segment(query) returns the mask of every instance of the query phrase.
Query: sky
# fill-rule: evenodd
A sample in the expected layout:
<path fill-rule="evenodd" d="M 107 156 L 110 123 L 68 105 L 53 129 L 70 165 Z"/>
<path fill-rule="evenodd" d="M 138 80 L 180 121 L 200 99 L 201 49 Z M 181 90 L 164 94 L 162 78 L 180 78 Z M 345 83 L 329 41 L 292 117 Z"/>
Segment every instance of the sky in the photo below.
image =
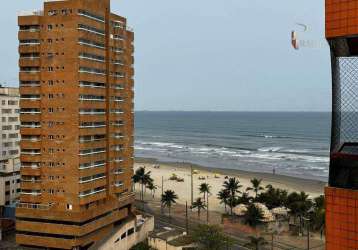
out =
<path fill-rule="evenodd" d="M 135 110 L 228 111 L 329 111 L 331 98 L 330 68 L 329 49 L 324 39 L 324 0 L 283 1 L 279 0 L 162 0 L 112 0 L 112 11 L 128 18 L 128 25 L 135 29 Z M 4 3 L 0 22 L 2 33 L 2 45 L 0 49 L 1 61 L 0 82 L 12 86 L 18 85 L 17 23 L 16 11 L 22 10 L 41 9 L 42 0 L 17 0 Z M 296 52 L 290 45 L 291 30 L 298 30 L 300 39 L 314 41 L 314 48 L 302 48 Z M 295 23 L 305 23 L 308 27 L 308 32 L 301 32 L 302 28 Z"/>

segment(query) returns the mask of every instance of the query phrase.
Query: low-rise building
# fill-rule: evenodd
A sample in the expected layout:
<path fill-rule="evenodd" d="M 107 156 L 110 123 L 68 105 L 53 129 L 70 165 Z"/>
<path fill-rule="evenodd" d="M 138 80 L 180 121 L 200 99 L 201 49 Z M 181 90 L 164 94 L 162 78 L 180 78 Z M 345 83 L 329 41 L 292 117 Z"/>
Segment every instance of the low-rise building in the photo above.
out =
<path fill-rule="evenodd" d="M 179 230 L 167 227 L 165 227 L 165 228 L 154 231 L 149 234 L 148 241 L 149 246 L 155 249 L 160 250 L 185 250 L 196 249 L 197 244 L 193 241 L 193 239 L 184 232 Z"/>
<path fill-rule="evenodd" d="M 148 238 L 150 232 L 154 230 L 154 217 L 150 216 L 145 216 L 140 214 L 135 216 L 130 217 L 120 224 L 116 225 L 112 231 L 112 234 L 95 244 L 96 245 L 91 246 L 90 250 L 127 250 L 131 248 L 137 244 L 144 241 Z"/>

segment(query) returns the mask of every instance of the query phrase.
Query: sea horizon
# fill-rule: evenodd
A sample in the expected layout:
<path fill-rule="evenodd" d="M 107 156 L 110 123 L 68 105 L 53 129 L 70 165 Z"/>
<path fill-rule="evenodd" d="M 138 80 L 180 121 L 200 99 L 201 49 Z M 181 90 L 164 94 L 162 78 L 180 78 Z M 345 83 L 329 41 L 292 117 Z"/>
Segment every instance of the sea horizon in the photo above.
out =
<path fill-rule="evenodd" d="M 246 112 L 238 111 L 234 112 L 204 111 L 136 111 L 135 116 L 135 157 L 150 158 L 165 162 L 187 162 L 213 168 L 234 169 L 252 172 L 272 173 L 274 172 L 281 175 L 327 181 L 328 173 L 330 133 L 330 112 Z"/>

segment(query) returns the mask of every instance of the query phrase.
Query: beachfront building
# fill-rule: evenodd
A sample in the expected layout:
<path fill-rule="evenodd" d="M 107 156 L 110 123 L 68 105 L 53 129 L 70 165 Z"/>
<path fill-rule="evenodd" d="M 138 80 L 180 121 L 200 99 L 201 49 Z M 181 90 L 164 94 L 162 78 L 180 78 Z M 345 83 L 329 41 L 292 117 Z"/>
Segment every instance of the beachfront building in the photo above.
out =
<path fill-rule="evenodd" d="M 54 0 L 45 1 L 43 11 L 20 12 L 18 17 L 19 33 L 19 44 L 21 136 L 21 174 L 22 178 L 20 201 L 16 210 L 17 244 L 48 248 L 73 249 L 86 249 L 106 236 L 129 217 L 133 208 L 134 196 L 131 189 L 131 178 L 133 174 L 133 62 L 133 44 L 134 34 L 127 26 L 126 19 L 111 12 L 110 0 Z"/>
<path fill-rule="evenodd" d="M 19 197 L 20 189 L 19 187 L 20 183 L 20 173 L 19 150 L 19 145 L 20 139 L 19 132 L 20 128 L 19 113 L 19 105 L 20 97 L 18 88 L 3 87 L 0 85 L 0 134 L 0 216 L 3 215 L 4 206 L 9 206 L 15 203 Z"/>
<path fill-rule="evenodd" d="M 326 0 L 326 37 L 329 43 L 331 49 L 333 90 L 332 121 L 332 133 L 330 165 L 329 184 L 325 191 L 326 197 L 326 250 L 345 249 L 358 249 L 358 139 L 358 91 L 357 86 L 358 72 L 358 0 L 345 1 L 339 0 Z"/>

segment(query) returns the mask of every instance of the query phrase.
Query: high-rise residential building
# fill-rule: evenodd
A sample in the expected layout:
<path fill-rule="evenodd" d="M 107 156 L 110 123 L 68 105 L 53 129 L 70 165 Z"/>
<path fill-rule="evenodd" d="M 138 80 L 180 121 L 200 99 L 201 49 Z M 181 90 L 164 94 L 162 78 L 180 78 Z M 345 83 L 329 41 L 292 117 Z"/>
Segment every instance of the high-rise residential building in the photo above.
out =
<path fill-rule="evenodd" d="M 16 239 L 18 244 L 51 248 L 72 249 L 85 249 L 111 232 L 114 227 L 120 224 L 131 214 L 134 197 L 132 192 L 133 158 L 133 88 L 134 82 L 133 55 L 134 49 L 133 45 L 134 33 L 127 27 L 126 19 L 110 12 L 110 0 L 45 1 L 43 11 L 19 12 L 18 22 L 19 28 L 20 105 L 21 133 L 21 191 L 20 202 L 16 210 L 17 221 L 16 226 L 17 232 Z"/>
<path fill-rule="evenodd" d="M 326 37 L 330 46 L 332 66 L 332 92 L 333 96 L 332 101 L 332 133 L 330 161 L 329 186 L 325 190 L 326 198 L 326 250 L 351 249 L 358 249 L 358 87 L 357 89 L 358 74 L 358 0 L 343 1 L 341 0 L 326 0 Z"/>
<path fill-rule="evenodd" d="M 2 87 L 0 84 L 0 152 L 0 215 L 1 217 L 3 207 L 14 203 L 18 198 L 20 189 L 19 187 L 20 179 L 19 149 L 20 136 L 19 133 L 20 128 L 19 111 L 19 105 L 20 97 L 18 88 Z"/>
<path fill-rule="evenodd" d="M 19 89 L 15 88 L 3 87 L 0 84 L 0 112 L 1 110 L 0 126 L 1 130 L 0 131 L 0 170 L 3 165 L 4 161 L 15 158 L 19 157 L 19 145 L 20 139 L 19 132 L 20 128 L 19 113 L 19 104 L 20 98 L 19 93 Z"/>

